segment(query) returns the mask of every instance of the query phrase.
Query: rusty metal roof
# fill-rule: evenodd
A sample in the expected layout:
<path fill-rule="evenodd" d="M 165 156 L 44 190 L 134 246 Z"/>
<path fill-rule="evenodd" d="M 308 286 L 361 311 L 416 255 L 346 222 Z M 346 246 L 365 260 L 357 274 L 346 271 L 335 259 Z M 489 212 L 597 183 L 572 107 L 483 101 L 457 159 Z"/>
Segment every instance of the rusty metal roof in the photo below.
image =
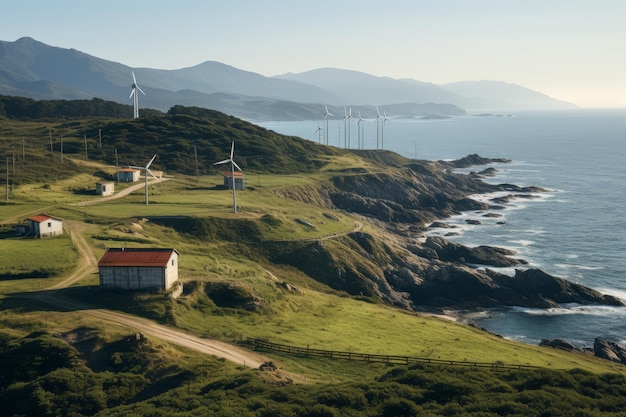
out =
<path fill-rule="evenodd" d="M 155 267 L 166 267 L 169 260 L 173 253 L 180 254 L 175 249 L 171 248 L 109 248 L 98 263 L 98 266 L 122 266 Z"/>

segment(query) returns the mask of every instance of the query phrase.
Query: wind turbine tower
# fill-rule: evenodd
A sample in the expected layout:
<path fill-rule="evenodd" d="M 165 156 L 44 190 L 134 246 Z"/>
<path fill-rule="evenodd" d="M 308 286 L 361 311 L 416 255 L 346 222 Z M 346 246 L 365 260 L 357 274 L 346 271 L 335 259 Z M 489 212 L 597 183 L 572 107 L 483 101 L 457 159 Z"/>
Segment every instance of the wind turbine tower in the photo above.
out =
<path fill-rule="evenodd" d="M 381 117 L 378 107 L 376 107 L 377 114 L 376 119 L 376 138 L 377 140 L 376 145 L 376 149 L 378 150 L 380 146 L 380 140 L 379 135 L 380 131 L 379 124 L 379 120 Z"/>
<path fill-rule="evenodd" d="M 133 118 L 135 119 L 139 117 L 139 109 L 138 96 L 139 92 L 140 92 L 145 95 L 145 92 L 138 86 L 134 72 L 133 70 L 132 72 L 133 82 L 131 92 L 129 98 L 133 98 L 134 100 L 134 109 Z"/>
<path fill-rule="evenodd" d="M 151 172 L 149 168 L 157 156 L 156 154 L 155 154 L 145 167 L 133 166 L 129 166 L 132 168 L 138 169 L 144 171 L 145 187 L 145 204 L 147 205 L 149 204 L 148 181 L 148 174 L 150 174 L 156 181 L 157 177 Z"/>
<path fill-rule="evenodd" d="M 231 178 L 232 182 L 231 183 L 233 195 L 233 213 L 237 213 L 236 187 L 235 174 L 235 168 L 242 172 L 241 168 L 237 164 L 234 160 L 234 147 L 235 145 L 233 140 L 231 147 L 230 158 L 214 163 L 214 165 L 217 165 L 229 163 L 231 164 Z"/>
<path fill-rule="evenodd" d="M 381 129 L 381 150 L 384 150 L 384 128 L 386 123 L 388 119 L 386 113 L 386 111 L 384 111 L 383 114 L 384 115 L 383 118 Z"/>
<path fill-rule="evenodd" d="M 327 106 L 325 106 L 324 124 L 325 124 L 324 128 L 325 144 L 326 145 L 330 144 L 329 143 L 328 130 L 328 118 L 334 116 L 330 113 L 329 112 Z"/>
<path fill-rule="evenodd" d="M 364 149 L 364 127 L 362 124 L 363 120 L 361 116 L 361 113 L 359 111 L 359 116 L 357 124 L 358 130 L 358 149 Z"/>
<path fill-rule="evenodd" d="M 348 112 L 344 106 L 344 148 L 348 149 L 349 147 L 350 149 L 350 126 L 352 118 L 351 113 L 351 107 Z"/>

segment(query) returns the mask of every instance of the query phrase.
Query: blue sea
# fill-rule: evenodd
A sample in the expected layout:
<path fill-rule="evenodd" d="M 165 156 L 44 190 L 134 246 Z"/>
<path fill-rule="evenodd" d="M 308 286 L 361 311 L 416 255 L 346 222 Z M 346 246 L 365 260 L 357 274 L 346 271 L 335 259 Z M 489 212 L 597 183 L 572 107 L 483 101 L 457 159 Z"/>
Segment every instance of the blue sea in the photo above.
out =
<path fill-rule="evenodd" d="M 436 120 L 424 120 L 389 117 L 384 129 L 384 149 L 394 151 L 407 157 L 432 160 L 457 159 L 475 153 L 485 157 L 511 159 L 510 163 L 493 165 L 499 172 L 487 182 L 543 187 L 550 192 L 537 194 L 531 199 L 516 199 L 505 205 L 505 209 L 493 211 L 503 216 L 499 218 L 484 217 L 484 212 L 469 212 L 447 220 L 458 227 L 451 229 L 433 230 L 432 234 L 444 235 L 452 231 L 457 234 L 447 239 L 469 246 L 488 245 L 512 248 L 533 267 L 626 300 L 626 110 L 577 110 L 538 112 L 516 112 L 487 115 L 473 115 Z M 504 337 L 537 345 L 542 339 L 563 338 L 580 347 L 590 347 L 597 336 L 626 346 L 626 308 L 599 306 L 564 305 L 559 308 L 545 310 L 516 307 L 467 313 L 464 318 Z M 259 123 L 264 127 L 283 134 L 298 136 L 319 143 L 318 121 Z M 346 141 L 343 120 L 329 120 L 329 145 L 344 147 Z M 363 121 L 365 149 L 377 149 L 376 121 L 370 118 Z M 350 143 L 357 146 L 358 127 L 352 123 Z M 467 225 L 465 219 L 480 219 L 481 225 Z M 478 172 L 485 167 L 471 167 Z M 494 196 L 474 196 L 486 199 Z M 512 275 L 513 270 L 501 270 Z"/>

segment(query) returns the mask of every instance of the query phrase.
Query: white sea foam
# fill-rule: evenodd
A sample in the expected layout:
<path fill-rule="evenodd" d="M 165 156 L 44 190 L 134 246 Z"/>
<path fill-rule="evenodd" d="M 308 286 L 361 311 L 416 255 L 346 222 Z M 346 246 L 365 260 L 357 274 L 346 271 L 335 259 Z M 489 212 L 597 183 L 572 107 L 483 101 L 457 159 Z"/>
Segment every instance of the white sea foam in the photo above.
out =
<path fill-rule="evenodd" d="M 569 304 L 557 308 L 539 309 L 520 307 L 512 307 L 512 310 L 519 313 L 536 316 L 555 316 L 578 315 L 598 316 L 607 317 L 626 317 L 626 307 L 602 306 L 593 305 L 593 306 L 574 304 Z"/>

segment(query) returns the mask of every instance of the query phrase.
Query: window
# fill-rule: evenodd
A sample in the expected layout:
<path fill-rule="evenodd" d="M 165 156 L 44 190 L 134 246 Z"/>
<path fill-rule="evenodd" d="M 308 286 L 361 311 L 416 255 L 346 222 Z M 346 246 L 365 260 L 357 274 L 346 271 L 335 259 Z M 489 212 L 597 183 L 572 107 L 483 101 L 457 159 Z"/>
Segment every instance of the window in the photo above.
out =
<path fill-rule="evenodd" d="M 48 222 L 47 225 L 48 228 L 51 228 L 52 226 L 51 222 Z"/>

